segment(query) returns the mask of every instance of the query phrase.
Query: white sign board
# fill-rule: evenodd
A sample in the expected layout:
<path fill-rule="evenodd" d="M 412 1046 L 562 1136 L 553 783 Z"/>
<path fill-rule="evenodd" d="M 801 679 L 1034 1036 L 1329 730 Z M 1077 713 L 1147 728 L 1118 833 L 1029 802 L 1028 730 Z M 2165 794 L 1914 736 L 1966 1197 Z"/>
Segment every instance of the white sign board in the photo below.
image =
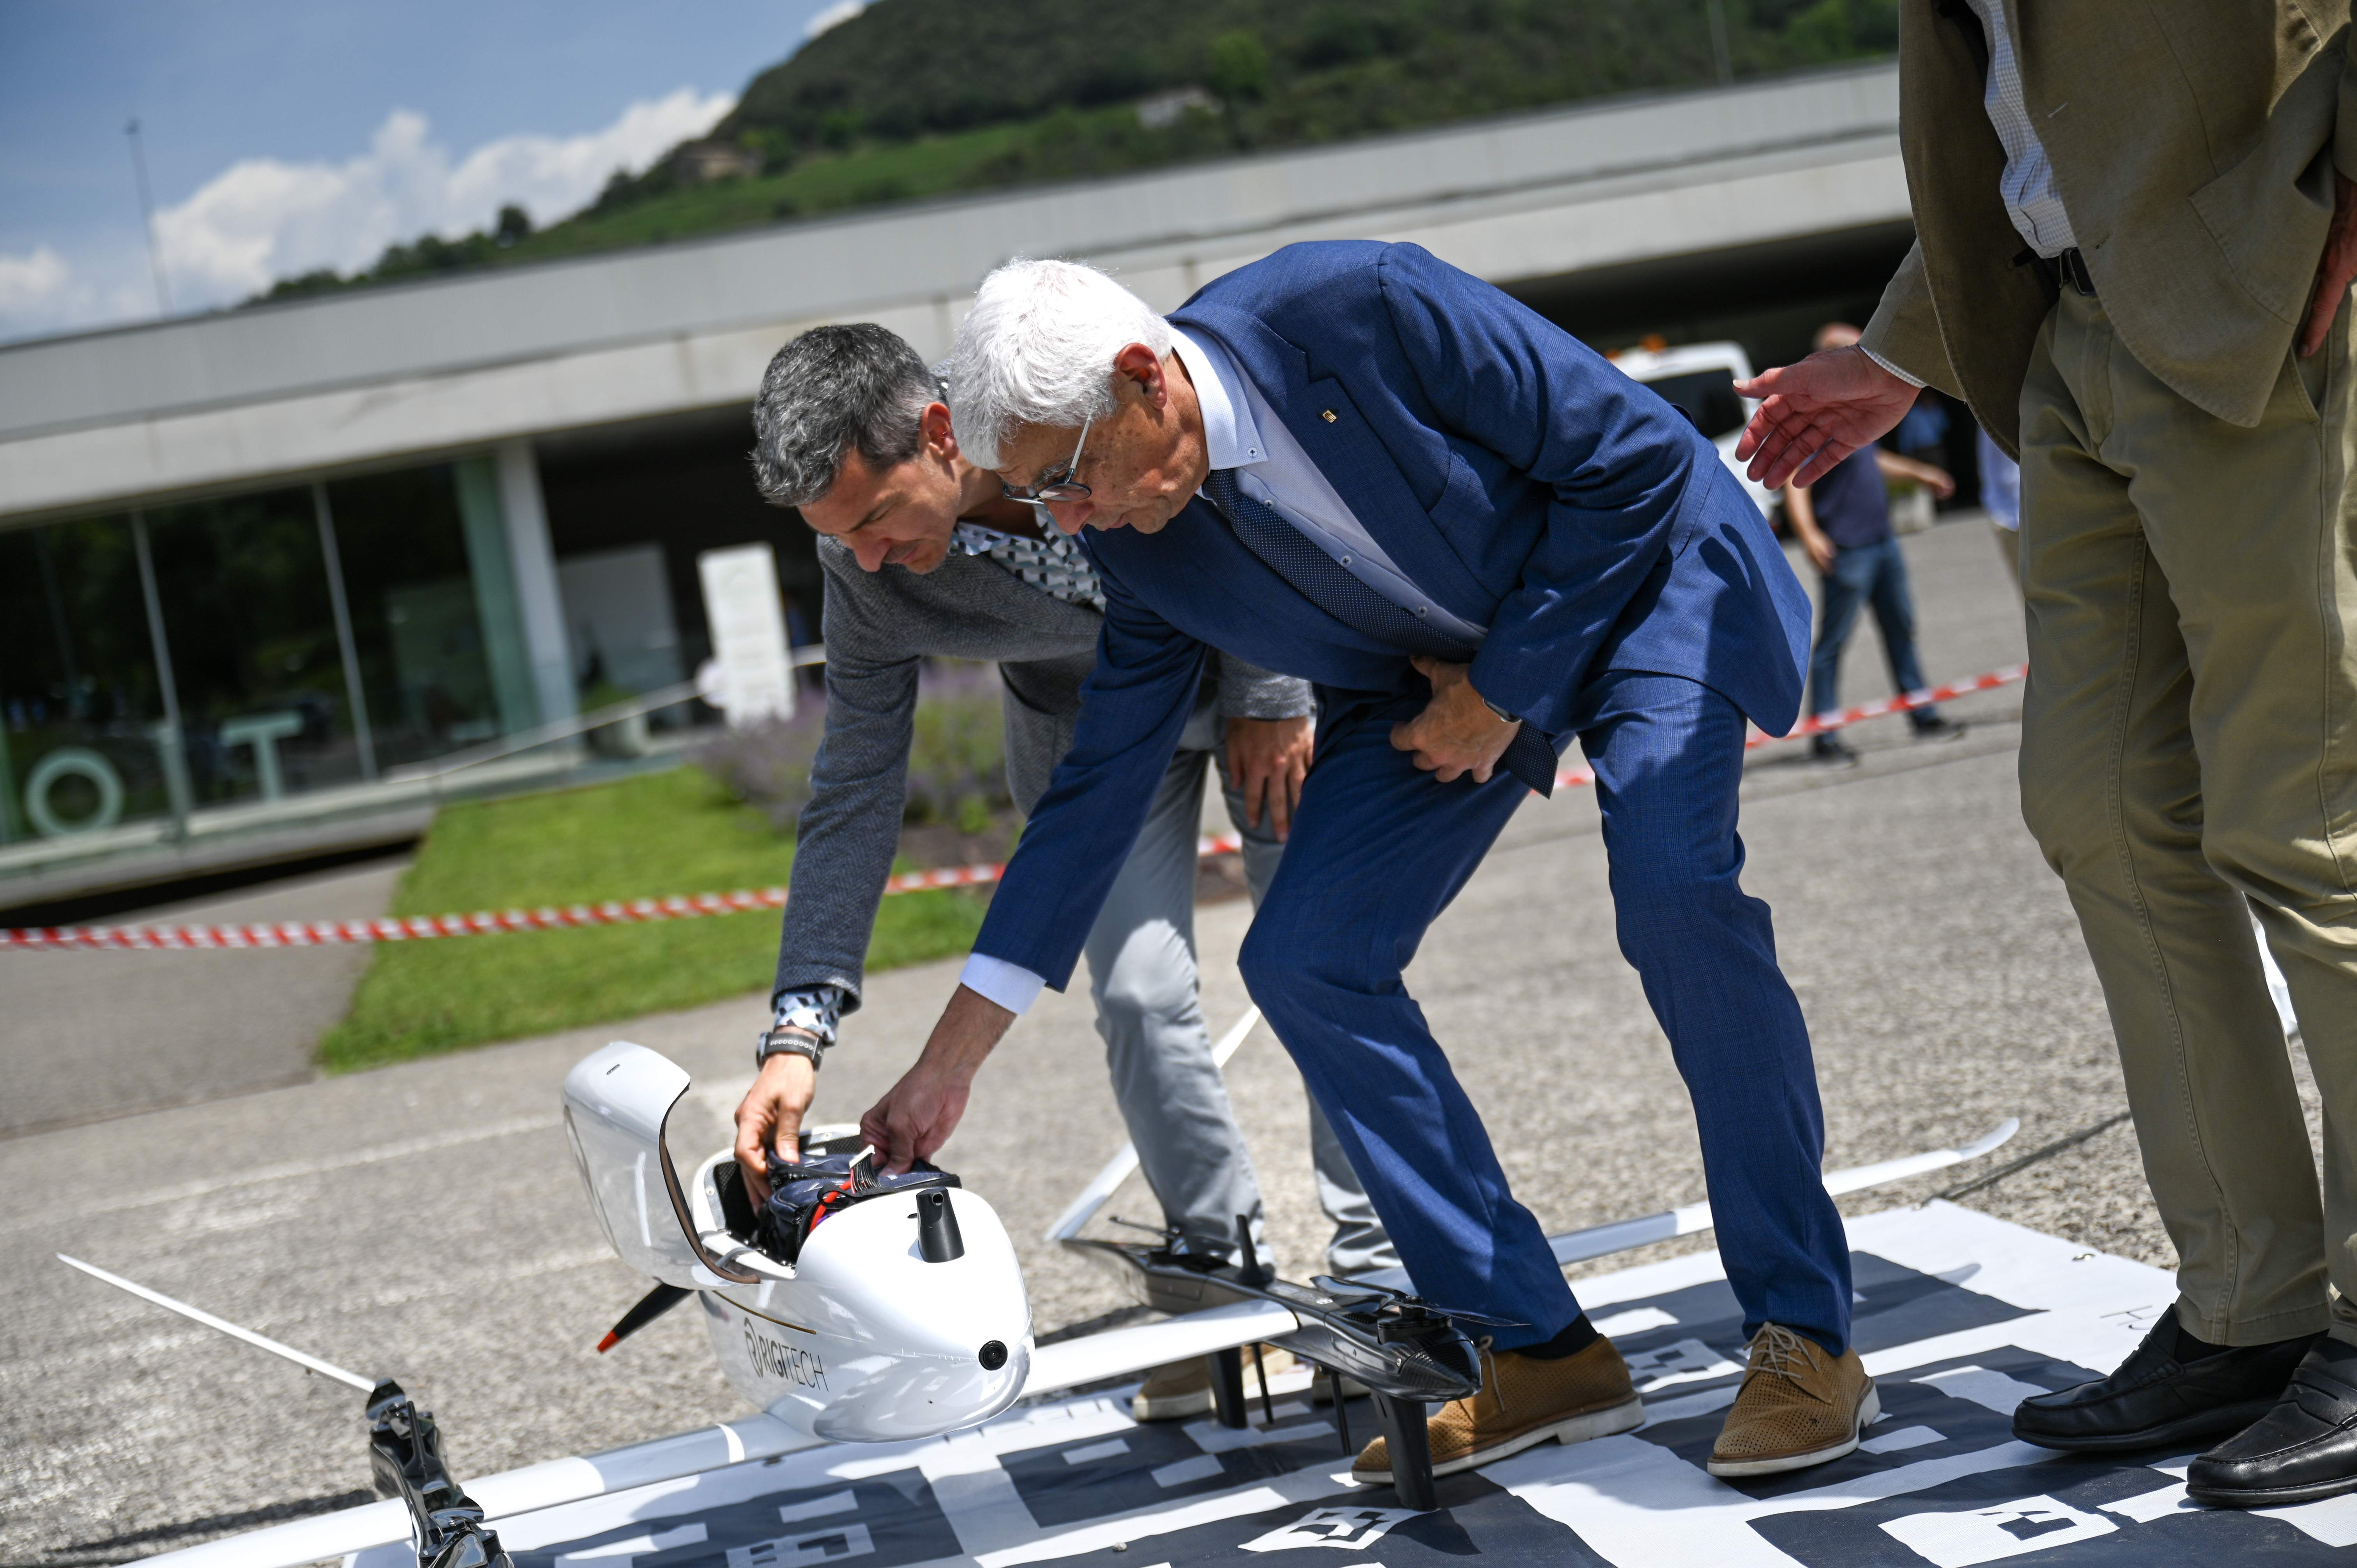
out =
<path fill-rule="evenodd" d="M 739 727 L 771 716 L 791 717 L 794 711 L 794 693 L 789 647 L 772 549 L 765 542 L 700 553 L 698 565 L 708 626 L 719 674 L 716 705 L 724 709 L 730 727 Z"/>

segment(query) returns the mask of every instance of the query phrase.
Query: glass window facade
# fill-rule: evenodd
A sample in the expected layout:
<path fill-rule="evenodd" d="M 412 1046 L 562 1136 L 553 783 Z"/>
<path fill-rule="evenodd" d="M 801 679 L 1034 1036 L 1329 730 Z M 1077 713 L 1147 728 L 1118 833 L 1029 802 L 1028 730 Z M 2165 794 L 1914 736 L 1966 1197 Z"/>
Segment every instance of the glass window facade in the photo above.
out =
<path fill-rule="evenodd" d="M 0 532 L 0 843 L 75 836 L 211 808 L 272 801 L 371 779 L 537 723 L 490 464 L 478 459 Z M 142 581 L 142 534 L 153 576 Z M 179 745 L 172 746 L 169 716 L 177 710 Z"/>
<path fill-rule="evenodd" d="M 159 827 L 243 830 L 318 811 L 367 811 L 377 798 L 353 789 L 541 725 L 551 717 L 684 684 L 710 651 L 696 561 L 703 551 L 765 540 L 775 549 L 794 640 L 811 639 L 822 591 L 811 533 L 793 517 L 763 505 L 745 478 L 746 415 L 740 409 L 668 422 L 623 436 L 601 430 L 406 468 L 293 482 L 68 522 L 0 529 L 0 874 L 154 843 Z M 654 726 L 692 722 L 684 702 L 656 714 Z M 537 752 L 552 768 L 572 766 L 570 751 Z"/>
<path fill-rule="evenodd" d="M 458 468 L 447 465 L 330 483 L 324 489 L 343 582 L 377 765 L 388 768 L 429 758 L 531 725 L 529 673 L 523 673 L 524 709 L 511 700 L 504 714 L 486 622 L 501 630 L 513 620 L 512 596 L 494 510 L 489 528 L 478 524 L 476 551 L 461 509 Z M 478 571 L 474 553 L 501 549 L 494 571 Z M 521 662 L 521 646 L 500 656 Z"/>
<path fill-rule="evenodd" d="M 143 596 L 133 528 L 128 518 L 110 518 L 0 533 L 0 837 L 9 841 L 91 831 L 167 813 L 171 805 L 166 773 L 160 688 Z"/>
<path fill-rule="evenodd" d="M 221 805 L 358 781 L 363 775 L 313 494 L 307 487 L 148 511 L 145 521 L 196 807 Z"/>

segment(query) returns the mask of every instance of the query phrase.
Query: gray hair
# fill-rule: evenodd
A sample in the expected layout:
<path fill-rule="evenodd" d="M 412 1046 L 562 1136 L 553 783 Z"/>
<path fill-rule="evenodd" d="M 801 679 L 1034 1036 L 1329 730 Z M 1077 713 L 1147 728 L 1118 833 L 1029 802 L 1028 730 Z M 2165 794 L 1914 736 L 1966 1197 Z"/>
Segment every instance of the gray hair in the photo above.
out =
<path fill-rule="evenodd" d="M 793 507 L 817 500 L 833 489 L 847 452 L 855 446 L 869 467 L 880 470 L 914 457 L 921 443 L 920 421 L 924 407 L 942 397 L 939 381 L 907 342 L 882 326 L 862 323 L 814 328 L 785 345 L 768 364 L 753 412 L 757 443 L 750 454 L 758 490 L 773 505 Z"/>
<path fill-rule="evenodd" d="M 1159 356 L 1168 353 L 1174 338 L 1168 322 L 1104 273 L 1072 262 L 1015 260 L 996 269 L 983 282 L 972 309 L 961 326 L 945 369 L 962 454 L 982 467 L 997 467 L 1005 441 L 1023 424 L 1069 429 L 1115 412 L 1113 360 L 1130 343 L 1143 344 Z"/>

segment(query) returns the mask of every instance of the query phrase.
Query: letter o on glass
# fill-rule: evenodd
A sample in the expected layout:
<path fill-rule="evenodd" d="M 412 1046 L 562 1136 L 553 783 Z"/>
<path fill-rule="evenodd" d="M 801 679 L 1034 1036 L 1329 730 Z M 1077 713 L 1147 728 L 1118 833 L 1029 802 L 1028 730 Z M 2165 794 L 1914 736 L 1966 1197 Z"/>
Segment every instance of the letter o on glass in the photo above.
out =
<path fill-rule="evenodd" d="M 120 818 L 124 803 L 124 787 L 118 772 L 101 753 L 83 747 L 68 746 L 50 751 L 36 764 L 27 780 L 23 799 L 25 812 L 36 829 L 48 837 L 62 837 L 101 831 L 114 824 Z M 67 776 L 83 777 L 97 789 L 97 809 L 77 822 L 61 818 L 51 808 L 48 798 L 51 788 Z"/>

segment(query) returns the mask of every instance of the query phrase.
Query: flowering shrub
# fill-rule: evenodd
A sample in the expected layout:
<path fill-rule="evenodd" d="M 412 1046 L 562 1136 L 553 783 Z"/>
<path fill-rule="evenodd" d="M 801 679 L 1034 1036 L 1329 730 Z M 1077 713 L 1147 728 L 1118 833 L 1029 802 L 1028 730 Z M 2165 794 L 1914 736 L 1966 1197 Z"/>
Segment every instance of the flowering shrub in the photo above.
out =
<path fill-rule="evenodd" d="M 921 670 L 903 820 L 913 824 L 945 824 L 971 833 L 983 832 L 1013 804 L 1005 782 L 1003 689 L 996 671 L 985 663 L 929 663 Z M 803 704 L 791 719 L 777 718 L 722 732 L 698 747 L 693 758 L 736 798 L 760 810 L 780 832 L 790 832 L 811 793 L 810 770 L 824 732 L 825 705 L 823 699 Z"/>
<path fill-rule="evenodd" d="M 695 747 L 691 757 L 735 799 L 759 809 L 780 833 L 791 833 L 801 809 L 811 796 L 810 770 L 824 729 L 825 705 L 823 699 L 801 704 L 792 718 L 772 717 L 748 725 L 723 729 Z"/>
<path fill-rule="evenodd" d="M 962 663 L 930 665 L 921 676 L 908 778 L 907 822 L 951 824 L 968 833 L 982 832 L 1012 804 L 1005 778 L 1003 685 L 996 671 L 986 664 Z"/>

